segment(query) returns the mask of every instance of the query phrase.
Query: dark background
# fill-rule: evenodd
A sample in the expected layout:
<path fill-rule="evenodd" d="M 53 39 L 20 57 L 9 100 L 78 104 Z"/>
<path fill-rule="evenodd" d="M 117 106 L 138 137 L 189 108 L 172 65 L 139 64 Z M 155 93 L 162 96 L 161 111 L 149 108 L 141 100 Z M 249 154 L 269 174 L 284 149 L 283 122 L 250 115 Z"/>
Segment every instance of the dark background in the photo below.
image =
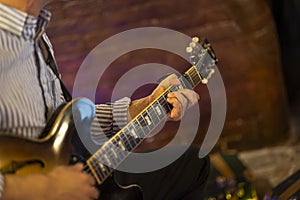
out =
<path fill-rule="evenodd" d="M 269 0 L 270 5 L 272 10 L 278 33 L 281 50 L 282 66 L 284 77 L 286 87 L 289 101 L 292 106 L 295 106 L 299 104 L 300 96 L 300 58 L 300 2 L 295 0 L 290 0 L 286 1 L 282 0 Z"/>
<path fill-rule="evenodd" d="M 94 0 L 76 0 L 65 2 L 56 2 L 49 5 L 48 9 L 52 11 L 53 17 L 48 29 L 48 33 L 52 41 L 63 80 L 71 91 L 77 71 L 85 57 L 93 48 L 106 39 L 115 34 L 131 29 L 146 26 L 157 26 L 179 31 L 192 37 L 196 35 L 208 39 L 213 46 L 220 61 L 218 66 L 224 82 L 227 95 L 227 116 L 221 137 L 215 149 L 235 149 L 240 150 L 257 148 L 281 144 L 288 140 L 290 136 L 290 112 L 296 109 L 299 97 L 299 22 L 299 2 L 295 1 L 233 0 L 196 0 L 129 0 L 125 1 L 115 0 L 106 1 Z M 98 87 L 96 98 L 97 103 L 109 101 L 116 81 L 127 71 L 138 65 L 152 62 L 163 63 L 183 73 L 187 68 L 187 63 L 174 55 L 164 52 L 147 49 L 126 54 L 117 59 L 109 68 Z M 206 86 L 200 86 L 195 89 L 201 94 L 200 108 L 201 112 L 201 120 L 195 143 L 200 146 L 210 121 L 210 99 Z M 172 133 L 176 133 L 178 123 L 168 123 L 162 131 L 164 136 L 161 144 L 150 144 L 160 146 L 166 144 L 172 137 Z M 149 95 L 151 87 L 140 87 L 133 97 Z M 83 90 L 88 80 L 82 82 Z"/>

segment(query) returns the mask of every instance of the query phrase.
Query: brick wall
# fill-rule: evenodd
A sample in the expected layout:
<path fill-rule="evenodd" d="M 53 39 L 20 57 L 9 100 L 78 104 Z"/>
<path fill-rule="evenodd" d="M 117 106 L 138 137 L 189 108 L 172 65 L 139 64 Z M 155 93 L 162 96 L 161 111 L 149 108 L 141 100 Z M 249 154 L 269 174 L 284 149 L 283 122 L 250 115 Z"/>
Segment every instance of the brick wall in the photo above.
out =
<path fill-rule="evenodd" d="M 71 90 L 78 69 L 87 54 L 100 43 L 115 34 L 131 29 L 146 26 L 157 26 L 179 31 L 190 36 L 198 35 L 209 39 L 213 46 L 220 61 L 218 66 L 225 84 L 227 95 L 227 115 L 221 141 L 218 145 L 228 143 L 230 148 L 246 149 L 259 147 L 274 144 L 287 138 L 287 122 L 284 85 L 282 81 L 277 38 L 274 29 L 274 25 L 268 8 L 264 1 L 258 0 L 231 0 L 227 1 L 217 0 L 142 0 L 111 1 L 89 0 L 75 0 L 73 1 L 52 3 L 47 7 L 53 12 L 53 19 L 49 26 L 48 33 L 54 45 L 58 63 L 63 74 L 63 79 L 67 86 Z M 112 63 L 103 76 L 97 90 L 96 102 L 105 102 L 110 100 L 112 91 L 115 83 L 124 73 L 138 65 L 152 62 L 161 63 L 173 67 L 182 73 L 188 68 L 188 63 L 176 55 L 157 50 L 146 49 L 125 54 Z M 200 144 L 206 132 L 210 119 L 210 98 L 206 86 L 199 86 L 195 89 L 201 94 L 200 108 L 201 112 L 201 119 L 195 143 Z M 162 143 L 158 145 L 165 144 L 172 138 L 172 133 L 176 132 L 179 123 L 169 123 L 161 132 Z M 154 85 L 148 85 L 138 89 L 134 94 L 133 98 L 147 95 Z M 85 80 L 82 84 L 84 89 Z"/>

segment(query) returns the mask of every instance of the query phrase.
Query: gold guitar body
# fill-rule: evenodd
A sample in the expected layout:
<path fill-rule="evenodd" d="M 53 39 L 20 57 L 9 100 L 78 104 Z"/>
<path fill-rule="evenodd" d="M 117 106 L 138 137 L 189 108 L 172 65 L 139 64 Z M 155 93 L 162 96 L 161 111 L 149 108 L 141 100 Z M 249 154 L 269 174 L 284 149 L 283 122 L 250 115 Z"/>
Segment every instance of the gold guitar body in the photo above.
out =
<path fill-rule="evenodd" d="M 3 173 L 25 174 L 38 173 L 46 173 L 56 166 L 63 165 L 68 165 L 73 149 L 71 142 L 72 134 L 75 130 L 72 114 L 72 105 L 78 105 L 80 100 L 78 99 L 74 101 L 62 106 L 56 111 L 42 134 L 42 138 L 32 140 L 23 138 L 3 135 L 0 136 L 0 171 Z"/>

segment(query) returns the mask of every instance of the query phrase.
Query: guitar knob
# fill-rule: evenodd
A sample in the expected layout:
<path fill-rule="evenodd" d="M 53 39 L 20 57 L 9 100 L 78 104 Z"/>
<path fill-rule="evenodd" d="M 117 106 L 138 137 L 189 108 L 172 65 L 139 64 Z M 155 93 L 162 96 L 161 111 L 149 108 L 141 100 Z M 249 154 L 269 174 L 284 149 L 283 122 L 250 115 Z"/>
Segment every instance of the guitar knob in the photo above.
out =
<path fill-rule="evenodd" d="M 186 48 L 186 52 L 189 53 L 191 53 L 193 50 L 193 48 L 189 46 L 189 47 Z"/>
<path fill-rule="evenodd" d="M 196 43 L 195 42 L 191 42 L 189 45 L 190 47 L 195 48 L 196 47 Z"/>
<path fill-rule="evenodd" d="M 193 37 L 192 40 L 193 42 L 198 43 L 199 42 L 199 38 L 197 37 Z"/>
<path fill-rule="evenodd" d="M 204 84 L 207 84 L 208 83 L 208 79 L 205 78 L 200 81 Z"/>

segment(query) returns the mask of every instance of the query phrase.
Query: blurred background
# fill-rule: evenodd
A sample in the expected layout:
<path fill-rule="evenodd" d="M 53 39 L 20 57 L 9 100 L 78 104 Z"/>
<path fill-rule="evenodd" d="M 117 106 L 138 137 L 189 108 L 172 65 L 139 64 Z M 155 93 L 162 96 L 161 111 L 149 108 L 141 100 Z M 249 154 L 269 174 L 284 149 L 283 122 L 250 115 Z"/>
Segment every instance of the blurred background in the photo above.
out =
<path fill-rule="evenodd" d="M 218 67 L 224 82 L 227 98 L 227 112 L 223 131 L 212 153 L 213 171 L 211 192 L 207 197 L 218 199 L 227 199 L 226 192 L 222 195 L 227 186 L 220 191 L 217 184 L 225 182 L 220 177 L 249 183 L 254 187 L 259 199 L 266 195 L 271 193 L 274 188 L 288 177 L 294 174 L 300 167 L 299 153 L 300 123 L 300 46 L 300 2 L 295 0 L 223 0 L 128 0 L 124 1 L 116 0 L 75 0 L 63 2 L 54 2 L 47 7 L 53 14 L 47 32 L 53 44 L 58 65 L 62 75 L 62 79 L 71 92 L 78 69 L 88 53 L 103 41 L 112 36 L 123 31 L 147 26 L 162 27 L 178 31 L 191 37 L 196 36 L 209 39 L 219 59 Z M 144 49 L 125 54 L 117 59 L 109 66 L 100 80 L 96 95 L 96 103 L 103 103 L 111 100 L 112 92 L 116 83 L 122 75 L 137 66 L 146 63 L 161 63 L 183 72 L 189 68 L 189 64 L 181 58 L 171 53 L 159 50 L 149 49 Z M 201 119 L 194 145 L 201 146 L 204 137 L 210 122 L 211 110 L 210 96 L 205 85 L 199 85 L 194 89 L 202 95 L 199 107 L 201 111 Z M 172 138 L 178 127 L 178 123 L 169 122 L 161 131 L 161 143 L 146 144 L 155 147 L 160 147 L 168 143 Z M 155 85 L 143 85 L 135 91 L 131 98 L 138 98 L 149 94 Z M 218 166 L 220 162 L 220 158 L 232 169 L 234 176 L 224 174 Z M 88 80 L 82 82 L 83 90 Z M 245 188 L 244 193 L 254 190 Z M 251 170 L 251 179 L 246 175 Z M 213 197 L 217 192 L 219 196 Z"/>

